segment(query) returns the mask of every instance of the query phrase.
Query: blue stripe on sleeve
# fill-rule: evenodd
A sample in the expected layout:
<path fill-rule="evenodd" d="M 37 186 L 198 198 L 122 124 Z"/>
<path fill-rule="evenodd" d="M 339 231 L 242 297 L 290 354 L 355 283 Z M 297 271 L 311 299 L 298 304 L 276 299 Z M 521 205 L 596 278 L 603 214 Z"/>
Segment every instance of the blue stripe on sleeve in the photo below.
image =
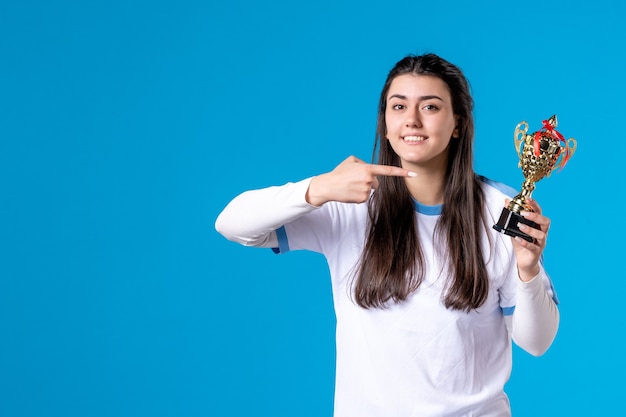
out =
<path fill-rule="evenodd" d="M 289 246 L 285 228 L 282 226 L 276 230 L 276 234 L 278 239 L 278 244 L 279 244 L 278 248 L 272 248 L 273 252 L 277 254 L 283 254 L 289 251 Z"/>
<path fill-rule="evenodd" d="M 501 309 L 504 316 L 508 316 L 512 315 L 515 309 L 515 306 L 511 306 L 513 307 L 502 307 Z"/>

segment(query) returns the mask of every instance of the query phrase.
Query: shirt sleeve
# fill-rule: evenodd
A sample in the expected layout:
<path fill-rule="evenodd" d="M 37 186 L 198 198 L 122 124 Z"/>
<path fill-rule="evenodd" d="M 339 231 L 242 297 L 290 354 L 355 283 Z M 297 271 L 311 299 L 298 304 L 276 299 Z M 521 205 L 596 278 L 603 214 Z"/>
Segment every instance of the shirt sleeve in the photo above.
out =
<path fill-rule="evenodd" d="M 319 208 L 306 202 L 306 195 L 311 179 L 307 178 L 298 182 L 255 190 L 246 191 L 234 198 L 223 210 L 216 219 L 215 226 L 216 230 L 229 240 L 248 246 L 271 248 L 278 247 L 277 229 L 301 216 Z"/>
<path fill-rule="evenodd" d="M 559 326 L 560 314 L 557 305 L 544 286 L 545 272 L 542 268 L 540 273 L 528 282 L 518 281 L 517 286 L 517 300 L 512 319 L 512 338 L 517 345 L 534 356 L 539 356 L 546 352 L 554 340 Z"/>

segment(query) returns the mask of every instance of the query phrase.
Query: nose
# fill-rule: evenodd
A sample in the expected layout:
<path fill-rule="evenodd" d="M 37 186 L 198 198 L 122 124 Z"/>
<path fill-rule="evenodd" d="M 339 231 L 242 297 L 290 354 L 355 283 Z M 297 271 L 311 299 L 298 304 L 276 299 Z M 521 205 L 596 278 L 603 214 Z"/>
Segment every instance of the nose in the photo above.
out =
<path fill-rule="evenodd" d="M 420 114 L 419 109 L 415 108 L 416 109 L 407 112 L 406 127 L 422 127 Z"/>

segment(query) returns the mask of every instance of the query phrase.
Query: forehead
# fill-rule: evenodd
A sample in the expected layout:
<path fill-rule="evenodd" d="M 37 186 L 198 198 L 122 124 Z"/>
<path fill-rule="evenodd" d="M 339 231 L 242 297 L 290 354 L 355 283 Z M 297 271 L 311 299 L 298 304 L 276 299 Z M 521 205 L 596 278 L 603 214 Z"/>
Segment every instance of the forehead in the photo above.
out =
<path fill-rule="evenodd" d="M 396 95 L 404 96 L 408 98 L 416 98 L 435 95 L 449 102 L 451 96 L 448 85 L 438 77 L 430 75 L 402 74 L 394 78 L 391 83 L 387 94 L 387 98 Z"/>

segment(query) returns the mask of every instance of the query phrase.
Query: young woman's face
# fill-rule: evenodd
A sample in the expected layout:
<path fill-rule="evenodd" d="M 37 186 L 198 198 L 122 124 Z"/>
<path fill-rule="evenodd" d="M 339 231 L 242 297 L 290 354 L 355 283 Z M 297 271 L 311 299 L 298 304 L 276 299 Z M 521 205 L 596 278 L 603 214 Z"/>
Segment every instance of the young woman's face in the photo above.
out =
<path fill-rule="evenodd" d="M 435 169 L 445 169 L 447 164 L 448 146 L 456 126 L 457 117 L 453 113 L 451 97 L 449 90 L 445 82 L 435 76 L 408 74 L 402 74 L 393 79 L 386 97 L 387 105 L 385 113 L 387 136 L 391 146 L 401 159 L 403 167 L 417 167 Z"/>

